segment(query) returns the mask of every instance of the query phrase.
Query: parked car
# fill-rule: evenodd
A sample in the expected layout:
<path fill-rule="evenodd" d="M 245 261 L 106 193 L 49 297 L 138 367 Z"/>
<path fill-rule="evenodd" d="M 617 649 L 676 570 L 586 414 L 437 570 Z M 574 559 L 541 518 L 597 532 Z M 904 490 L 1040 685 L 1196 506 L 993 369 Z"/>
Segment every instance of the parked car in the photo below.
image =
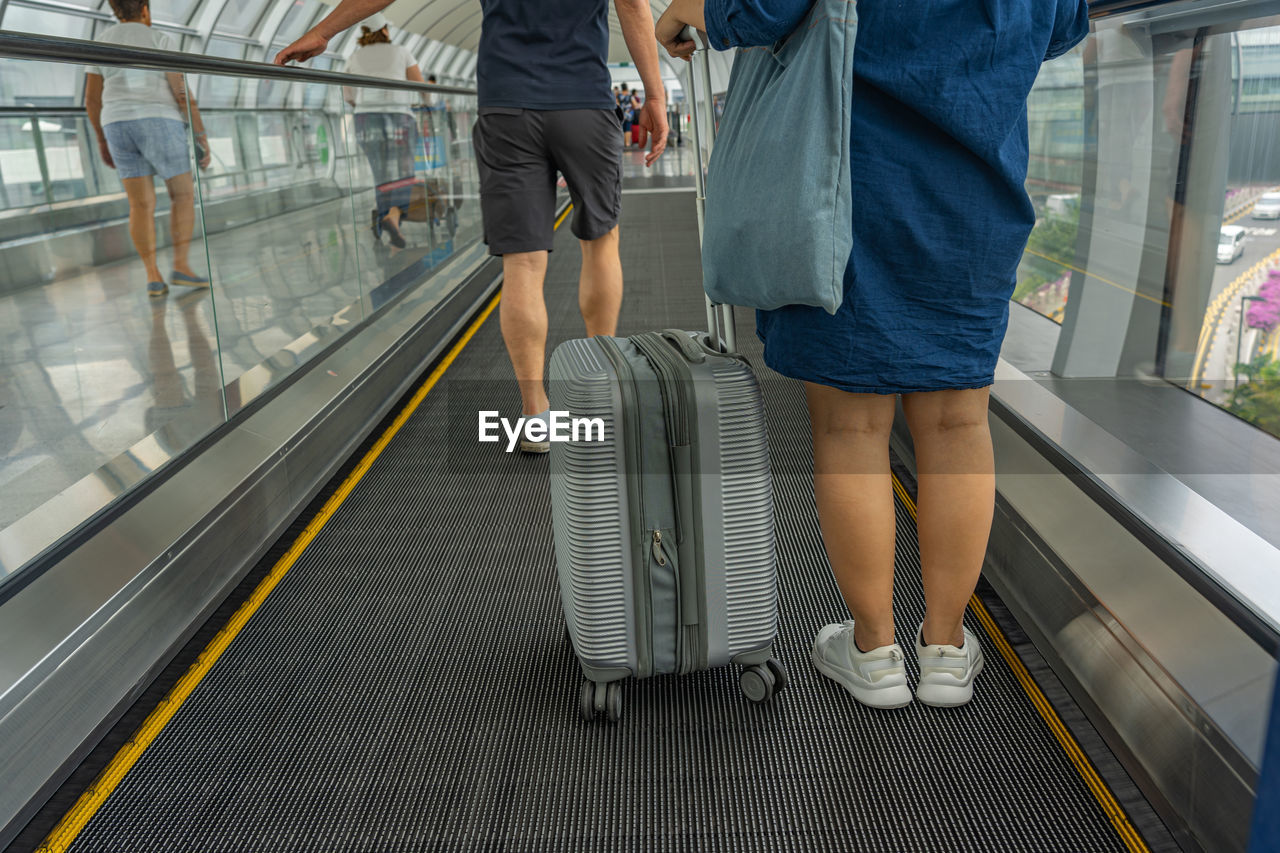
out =
<path fill-rule="evenodd" d="M 1280 219 L 1280 192 L 1269 192 L 1262 195 L 1254 205 L 1251 215 L 1252 219 Z"/>
<path fill-rule="evenodd" d="M 1246 238 L 1246 229 L 1240 226 L 1230 225 L 1221 227 L 1220 238 L 1217 249 L 1217 263 L 1222 264 L 1231 264 L 1243 254 Z"/>

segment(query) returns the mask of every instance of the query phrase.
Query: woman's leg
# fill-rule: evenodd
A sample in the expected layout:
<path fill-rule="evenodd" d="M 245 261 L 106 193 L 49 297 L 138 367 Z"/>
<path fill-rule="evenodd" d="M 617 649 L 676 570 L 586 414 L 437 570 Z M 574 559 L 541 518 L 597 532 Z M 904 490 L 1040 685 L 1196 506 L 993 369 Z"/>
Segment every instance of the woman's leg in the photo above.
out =
<path fill-rule="evenodd" d="M 357 139 L 359 146 L 368 160 L 374 183 L 377 214 L 380 219 L 386 215 L 388 208 L 385 202 L 385 193 L 382 187 L 388 180 L 386 156 L 387 140 L 382 114 L 362 113 L 355 116 Z"/>
<path fill-rule="evenodd" d="M 121 179 L 129 204 L 129 230 L 132 241 L 146 269 L 148 283 L 165 281 L 156 262 L 156 246 L 154 216 L 155 212 L 155 196 L 153 175 Z"/>
<path fill-rule="evenodd" d="M 855 623 L 855 642 L 863 652 L 895 643 L 892 605 L 895 522 L 888 450 L 889 437 L 895 410 L 894 395 L 855 394 L 812 383 L 805 383 L 814 446 L 814 487 L 824 544 L 842 595 Z"/>
<path fill-rule="evenodd" d="M 904 396 L 904 411 L 913 438 L 918 476 L 918 527 L 926 605 L 923 640 L 925 644 L 963 645 L 962 617 L 979 578 L 993 518 L 995 487 L 993 450 L 988 423 L 989 388 L 915 393 Z"/>
<path fill-rule="evenodd" d="M 394 130 L 390 141 L 392 150 L 387 162 L 396 164 L 398 175 L 393 178 L 393 183 L 399 184 L 387 194 L 387 219 L 393 227 L 398 228 L 402 217 L 407 212 L 412 196 L 411 182 L 415 175 L 415 154 L 420 141 L 413 117 L 405 115 L 394 115 L 389 118 Z"/>
<path fill-rule="evenodd" d="M 194 277 L 198 277 L 191 267 L 189 261 L 189 248 L 194 228 L 194 184 L 192 174 L 187 172 L 166 180 L 166 187 L 171 200 L 170 215 L 171 236 L 173 245 L 173 268 L 178 272 Z"/>

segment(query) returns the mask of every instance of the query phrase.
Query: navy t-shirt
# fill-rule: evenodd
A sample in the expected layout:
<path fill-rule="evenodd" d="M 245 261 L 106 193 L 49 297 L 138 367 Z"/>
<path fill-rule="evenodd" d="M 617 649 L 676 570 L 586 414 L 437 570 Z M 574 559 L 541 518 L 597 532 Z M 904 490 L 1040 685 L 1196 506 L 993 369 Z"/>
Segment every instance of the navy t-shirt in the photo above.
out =
<path fill-rule="evenodd" d="M 607 17 L 608 0 L 481 0 L 483 16 L 476 71 L 479 106 L 552 110 L 565 109 L 612 109 L 611 77 L 606 64 L 609 40 Z"/>

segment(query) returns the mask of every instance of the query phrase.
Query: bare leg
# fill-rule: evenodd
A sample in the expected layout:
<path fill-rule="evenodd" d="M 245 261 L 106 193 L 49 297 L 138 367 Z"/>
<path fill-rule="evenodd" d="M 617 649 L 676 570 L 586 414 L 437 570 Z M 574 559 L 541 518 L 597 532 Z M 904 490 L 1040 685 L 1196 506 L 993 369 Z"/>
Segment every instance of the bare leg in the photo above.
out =
<path fill-rule="evenodd" d="M 520 387 L 523 415 L 540 414 L 550 405 L 543 385 L 543 372 L 548 323 L 543 288 L 548 256 L 546 251 L 508 254 L 503 256 L 504 277 L 500 310 L 500 322 L 504 340 Z"/>
<path fill-rule="evenodd" d="M 623 277 L 619 252 L 619 227 L 615 227 L 601 237 L 590 241 L 580 241 L 582 253 L 582 263 L 579 286 L 579 303 L 588 336 L 615 334 L 622 299 Z"/>
<path fill-rule="evenodd" d="M 927 612 L 924 623 L 924 642 L 963 645 L 962 617 L 981 572 L 993 517 L 995 489 L 994 460 L 987 415 L 989 388 L 918 393 L 904 396 L 904 410 L 913 439 L 918 473 L 918 526 Z"/>
<path fill-rule="evenodd" d="M 814 447 L 814 487 L 822 533 L 829 560 L 845 602 L 855 622 L 855 641 L 864 652 L 895 642 L 892 606 L 895 524 L 888 446 L 896 402 L 892 395 L 855 394 L 812 383 L 805 383 Z"/>
<path fill-rule="evenodd" d="M 400 207 L 393 205 L 383 219 L 398 229 L 403 213 Z"/>
<path fill-rule="evenodd" d="M 191 173 L 187 172 L 176 176 L 165 182 L 171 200 L 170 219 L 171 234 L 173 246 L 173 267 L 176 271 L 189 275 L 196 275 L 190 266 L 188 254 L 194 228 L 194 198 L 193 179 Z"/>
<path fill-rule="evenodd" d="M 145 267 L 148 282 L 165 281 L 156 262 L 156 245 L 154 217 L 156 202 L 152 176 L 145 177 L 127 178 L 122 181 L 129 203 L 129 230 L 132 241 Z"/>

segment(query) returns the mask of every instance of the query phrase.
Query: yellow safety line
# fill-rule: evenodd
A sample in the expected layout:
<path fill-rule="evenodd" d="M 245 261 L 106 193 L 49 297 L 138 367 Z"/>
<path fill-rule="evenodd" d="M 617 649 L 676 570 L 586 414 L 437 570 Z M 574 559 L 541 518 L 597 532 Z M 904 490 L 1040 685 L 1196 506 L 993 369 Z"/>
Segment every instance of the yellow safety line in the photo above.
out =
<path fill-rule="evenodd" d="M 1127 293 L 1169 308 L 1169 303 L 1151 296 L 1144 294 L 1091 272 L 1060 260 L 1043 254 L 1029 248 L 1025 248 L 1024 252 L 1051 262 L 1073 271 L 1083 274 L 1121 290 Z"/>
<path fill-rule="evenodd" d="M 227 623 L 210 642 L 189 669 L 44 840 L 38 851 L 53 853 L 67 850 L 90 820 L 204 677 L 360 481 L 501 301 L 500 291 L 471 324 L 357 465 Z M 573 207 L 571 203 L 554 223 L 557 230 Z"/>
<path fill-rule="evenodd" d="M 133 736 L 43 842 L 40 851 L 65 851 L 79 833 L 199 683 L 367 472 L 498 304 L 501 296 L 499 292 L 492 300 L 421 386 L 413 397 L 379 438 L 249 597 L 213 639 L 171 691 L 152 712 Z"/>
<path fill-rule="evenodd" d="M 1131 853 L 1150 853 L 1147 846 L 1108 787 L 1018 657 L 976 593 L 970 598 L 969 606 L 990 639 L 995 645 L 1032 703 L 1080 775 L 1094 797 Z M 894 491 L 903 502 L 913 519 L 917 516 L 916 505 L 895 474 L 892 478 Z"/>

